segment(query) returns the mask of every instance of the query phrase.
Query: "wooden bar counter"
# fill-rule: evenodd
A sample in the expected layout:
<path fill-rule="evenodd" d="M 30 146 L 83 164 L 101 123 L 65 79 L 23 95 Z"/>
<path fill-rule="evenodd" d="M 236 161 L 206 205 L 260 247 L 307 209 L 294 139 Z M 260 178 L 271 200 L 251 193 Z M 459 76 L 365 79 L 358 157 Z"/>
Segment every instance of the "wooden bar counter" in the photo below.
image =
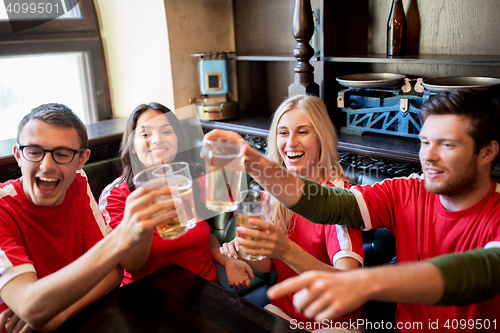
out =
<path fill-rule="evenodd" d="M 216 332 L 238 333 L 274 332 L 307 332 L 302 330 L 292 329 L 289 322 L 273 314 L 237 295 L 179 266 L 174 264 L 123 287 L 117 288 L 62 325 L 56 332 L 90 332 L 94 333 L 105 332 L 135 333 L 144 332 L 201 332 L 205 333 Z"/>

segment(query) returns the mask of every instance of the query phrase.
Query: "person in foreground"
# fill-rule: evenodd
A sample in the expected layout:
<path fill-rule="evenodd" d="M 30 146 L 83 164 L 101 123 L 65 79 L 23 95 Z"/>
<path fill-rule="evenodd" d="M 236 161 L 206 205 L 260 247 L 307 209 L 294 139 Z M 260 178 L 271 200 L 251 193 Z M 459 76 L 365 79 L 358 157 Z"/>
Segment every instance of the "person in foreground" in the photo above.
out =
<path fill-rule="evenodd" d="M 110 236 L 103 238 L 106 233 L 105 225 L 89 187 L 82 167 L 89 157 L 88 142 L 86 128 L 78 117 L 63 104 L 44 104 L 34 109 L 20 121 L 18 131 L 17 144 L 14 148 L 14 155 L 22 173 L 22 177 L 0 184 L 0 289 L 1 304 L 0 327 L 10 330 L 27 332 L 33 330 L 52 331 L 85 307 L 118 285 L 124 273 L 119 262 L 125 259 L 130 249 L 142 241 L 159 224 L 176 214 L 151 218 L 158 211 L 173 207 L 173 201 L 149 206 L 156 195 L 168 194 L 168 190 L 142 190 L 129 198 L 125 212 L 124 223 Z"/>
<path fill-rule="evenodd" d="M 221 252 L 230 257 L 238 258 L 237 248 L 242 247 L 247 254 L 267 256 L 260 261 L 248 261 L 251 267 L 262 272 L 277 271 L 278 283 L 303 272 L 314 269 L 334 272 L 358 268 L 363 265 L 364 252 L 360 230 L 345 226 L 325 226 L 313 223 L 290 211 L 276 200 L 272 198 L 271 207 L 270 226 L 266 221 L 252 220 L 258 229 L 239 227 L 238 231 L 241 236 L 251 239 L 256 238 L 263 241 L 256 241 L 237 237 L 232 242 L 223 244 Z M 273 117 L 268 142 L 267 157 L 293 173 L 332 187 L 349 188 L 352 182 L 344 173 L 338 161 L 336 133 L 323 101 L 315 96 L 300 95 L 286 99 L 278 108 Z M 293 305 L 293 294 L 275 300 L 264 307 L 288 320 L 308 322 L 311 320 L 296 311 Z M 353 312 L 337 320 L 357 320 L 361 313 L 361 309 L 352 309 Z"/>
<path fill-rule="evenodd" d="M 490 176 L 492 168 L 498 157 L 500 137 L 500 117 L 497 105 L 479 91 L 464 89 L 454 89 L 434 96 L 421 106 L 420 115 L 423 125 L 419 136 L 421 141 L 420 156 L 423 174 L 383 181 L 372 186 L 357 186 L 350 190 L 324 187 L 312 181 L 283 172 L 280 167 L 263 157 L 246 145 L 244 149 L 247 160 L 247 171 L 287 207 L 314 222 L 325 224 L 345 223 L 349 225 L 366 229 L 385 227 L 395 235 L 398 265 L 386 273 L 380 268 L 359 272 L 347 272 L 341 274 L 350 277 L 377 274 L 377 279 L 370 279 L 335 296 L 337 300 L 332 310 L 323 312 L 328 306 L 327 302 L 311 302 L 312 296 L 304 293 L 298 305 L 308 315 L 319 319 L 343 314 L 371 297 L 364 295 L 374 289 L 386 295 L 385 301 L 399 301 L 396 316 L 396 323 L 402 331 L 418 331 L 435 323 L 441 331 L 454 329 L 461 320 L 473 320 L 474 324 L 459 328 L 469 332 L 478 329 L 477 322 L 495 324 L 500 306 L 500 295 L 495 295 L 499 288 L 491 285 L 498 281 L 498 249 L 500 245 L 500 187 Z M 468 267 L 456 270 L 455 257 L 447 258 L 437 257 L 444 254 L 480 249 L 486 250 L 457 257 L 487 272 L 483 278 L 467 272 Z M 239 135 L 231 132 L 211 132 L 206 135 L 206 139 L 239 140 Z M 402 291 L 381 287 L 386 284 L 407 285 Z M 282 296 L 278 287 L 270 291 L 271 298 Z M 448 304 L 468 304 L 478 302 L 467 306 L 438 306 Z M 432 258 L 430 263 L 407 264 Z M 430 281 L 440 275 L 443 283 Z M 451 295 L 447 288 L 455 292 L 460 291 L 461 295 Z M 455 280 L 457 274 L 467 279 L 463 281 Z M 280 188 L 288 188 L 287 193 L 278 193 Z M 477 285 L 485 281 L 490 282 L 485 285 Z M 487 268 L 480 266 L 482 260 Z M 423 269 L 420 274 L 414 272 Z"/>
<path fill-rule="evenodd" d="M 129 117 L 123 137 L 121 148 L 121 158 L 123 169 L 123 174 L 104 189 L 99 200 L 99 208 L 109 226 L 114 229 L 121 224 L 124 217 L 128 197 L 137 191 L 132 181 L 134 175 L 150 166 L 175 162 L 189 162 L 187 146 L 181 126 L 175 114 L 168 108 L 158 103 L 140 104 Z M 225 257 L 219 251 L 220 244 L 217 239 L 210 231 L 210 226 L 204 219 L 209 218 L 211 214 L 203 203 L 202 195 L 206 192 L 200 188 L 204 185 L 204 178 L 193 174 L 193 191 L 195 202 L 195 207 L 199 221 L 181 237 L 168 240 L 162 239 L 156 229 L 138 246 L 133 249 L 134 256 L 130 255 L 131 260 L 123 265 L 125 269 L 123 284 L 127 284 L 173 263 L 177 264 L 215 283 L 219 283 L 219 279 L 214 261 L 225 267 L 225 271 L 230 287 L 240 288 L 251 285 L 250 277 L 255 278 L 252 269 L 243 261 Z M 190 165 L 192 175 L 195 167 L 191 161 Z"/>

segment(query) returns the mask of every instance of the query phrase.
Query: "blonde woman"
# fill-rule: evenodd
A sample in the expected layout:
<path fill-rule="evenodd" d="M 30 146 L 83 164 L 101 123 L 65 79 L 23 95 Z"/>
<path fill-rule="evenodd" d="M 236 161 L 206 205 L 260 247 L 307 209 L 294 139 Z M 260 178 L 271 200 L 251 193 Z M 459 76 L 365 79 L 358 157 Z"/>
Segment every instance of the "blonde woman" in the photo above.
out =
<path fill-rule="evenodd" d="M 241 246 L 245 253 L 266 256 L 262 261 L 247 261 L 254 269 L 263 272 L 271 272 L 276 269 L 279 282 L 309 270 L 339 271 L 362 267 L 364 255 L 360 230 L 342 226 L 326 226 L 313 223 L 290 211 L 273 198 L 270 225 L 258 220 L 251 220 L 261 231 L 238 227 L 239 234 L 260 239 L 265 241 L 254 241 L 237 237 L 232 242 L 223 244 L 221 251 L 224 255 L 238 258 L 237 252 Z M 344 172 L 338 162 L 337 145 L 338 140 L 332 123 L 322 100 L 315 96 L 302 95 L 292 97 L 284 101 L 274 114 L 268 139 L 267 157 L 296 174 L 316 181 L 328 186 L 349 188 L 352 182 Z M 265 308 L 289 320 L 298 320 L 307 326 L 314 324 L 302 314 L 295 311 L 292 295 L 274 301 Z M 338 319 L 339 322 L 359 319 L 360 309 Z"/>

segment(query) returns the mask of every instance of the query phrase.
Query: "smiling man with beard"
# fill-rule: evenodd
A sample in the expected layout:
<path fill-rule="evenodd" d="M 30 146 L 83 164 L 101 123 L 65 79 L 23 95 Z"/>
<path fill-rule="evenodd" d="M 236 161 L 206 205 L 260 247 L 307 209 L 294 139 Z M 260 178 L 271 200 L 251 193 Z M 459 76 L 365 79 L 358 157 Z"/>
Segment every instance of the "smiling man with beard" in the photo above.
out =
<path fill-rule="evenodd" d="M 283 173 L 277 165 L 267 160 L 246 144 L 244 148 L 247 170 L 256 180 L 291 210 L 313 222 L 324 224 L 345 224 L 366 230 L 385 227 L 396 237 L 397 266 L 337 273 L 310 272 L 283 282 L 270 290 L 268 294 L 272 299 L 306 288 L 294 301 L 295 306 L 307 316 L 318 321 L 335 318 L 358 307 L 369 300 L 399 302 L 395 319 L 397 331 L 416 332 L 422 328 L 438 328 L 440 332 L 449 330 L 476 331 L 488 324 L 490 328 L 499 326 L 500 297 L 498 279 L 500 273 L 500 185 L 491 178 L 491 171 L 498 157 L 500 137 L 500 116 L 497 105 L 487 96 L 475 90 L 455 89 L 434 96 L 421 106 L 420 115 L 423 125 L 419 136 L 421 141 L 420 158 L 423 174 L 385 180 L 372 186 L 355 186 L 349 190 L 322 186 L 310 180 L 289 174 L 278 178 L 270 170 Z M 236 133 L 215 131 L 206 134 L 206 140 L 224 139 L 236 141 L 240 138 Z M 463 255 L 453 255 L 451 261 L 440 255 L 475 250 Z M 281 188 L 290 189 L 291 184 L 296 190 L 280 193 Z M 436 306 L 449 304 L 469 306 Z M 428 259 L 430 263 L 414 263 Z M 464 321 L 470 325 L 457 325 Z"/>
<path fill-rule="evenodd" d="M 108 231 L 88 185 L 85 174 L 81 169 L 89 157 L 87 133 L 84 124 L 70 109 L 60 104 L 45 104 L 34 109 L 20 121 L 18 132 L 18 143 L 14 148 L 14 154 L 23 177 L 0 184 L 0 294 L 1 300 L 0 331 L 6 328 L 11 331 L 52 330 L 118 285 L 124 273 L 119 263 L 127 259 L 131 248 L 150 238 L 156 226 L 175 216 L 175 208 L 171 213 L 153 218 L 154 213 L 174 207 L 173 201 L 149 205 L 156 196 L 168 194 L 169 190 L 151 190 L 139 189 L 127 201 L 123 221 L 120 226 L 104 238 Z"/>

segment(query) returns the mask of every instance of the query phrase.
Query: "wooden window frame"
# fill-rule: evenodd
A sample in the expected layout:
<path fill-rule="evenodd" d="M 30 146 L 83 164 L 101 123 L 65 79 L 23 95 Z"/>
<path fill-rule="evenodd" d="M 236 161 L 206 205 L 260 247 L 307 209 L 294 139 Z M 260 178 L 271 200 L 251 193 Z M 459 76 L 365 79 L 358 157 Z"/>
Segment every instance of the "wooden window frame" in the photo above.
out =
<path fill-rule="evenodd" d="M 89 116 L 91 123 L 112 118 L 111 102 L 108 79 L 103 47 L 96 11 L 92 0 L 78 0 L 82 18 L 61 19 L 53 20 L 35 27 L 15 33 L 12 33 L 9 21 L 0 21 L 0 56 L 7 56 L 73 52 L 83 52 L 86 63 L 89 101 L 91 114 Z M 25 20 L 26 25 L 35 21 Z"/>

